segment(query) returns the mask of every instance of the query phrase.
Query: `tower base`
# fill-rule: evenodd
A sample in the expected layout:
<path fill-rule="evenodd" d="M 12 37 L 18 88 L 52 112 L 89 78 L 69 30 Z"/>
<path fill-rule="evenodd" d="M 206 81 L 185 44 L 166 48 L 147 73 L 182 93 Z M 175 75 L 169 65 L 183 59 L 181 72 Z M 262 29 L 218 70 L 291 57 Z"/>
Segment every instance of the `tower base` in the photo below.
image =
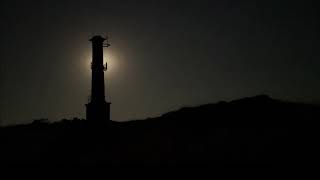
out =
<path fill-rule="evenodd" d="M 110 105 L 111 103 L 103 101 L 104 102 L 91 102 L 87 104 L 86 105 L 86 119 L 90 121 L 102 122 L 110 120 Z"/>

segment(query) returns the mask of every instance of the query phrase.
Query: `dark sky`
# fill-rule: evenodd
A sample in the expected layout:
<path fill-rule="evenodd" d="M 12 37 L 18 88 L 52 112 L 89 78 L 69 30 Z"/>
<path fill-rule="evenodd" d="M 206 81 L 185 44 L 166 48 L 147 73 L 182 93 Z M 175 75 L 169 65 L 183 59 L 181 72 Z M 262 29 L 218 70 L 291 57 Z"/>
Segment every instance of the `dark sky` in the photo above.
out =
<path fill-rule="evenodd" d="M 320 102 L 319 22 L 316 1 L 282 1 L 278 0 L 244 1 L 235 0 L 207 1 L 152 1 L 96 0 L 32 1 L 0 0 L 1 39 L 0 58 L 1 62 L 0 69 L 0 120 L 2 124 L 27 123 L 39 118 L 48 118 L 53 121 L 64 118 L 85 117 L 85 104 L 90 93 L 90 69 L 91 45 L 88 38 L 96 34 L 109 35 L 112 46 L 105 51 L 105 59 L 109 59 L 110 70 L 106 75 L 108 100 L 112 102 L 112 119 L 119 121 L 156 116 L 183 106 L 190 106 L 256 95 L 264 93 L 276 98 L 307 102 Z"/>

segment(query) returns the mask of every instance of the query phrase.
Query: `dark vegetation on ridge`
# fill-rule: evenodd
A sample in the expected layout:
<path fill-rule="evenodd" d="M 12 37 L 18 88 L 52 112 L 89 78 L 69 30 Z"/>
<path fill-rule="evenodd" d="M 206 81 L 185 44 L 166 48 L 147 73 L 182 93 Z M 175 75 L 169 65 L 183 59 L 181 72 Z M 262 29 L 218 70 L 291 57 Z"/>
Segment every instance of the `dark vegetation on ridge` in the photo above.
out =
<path fill-rule="evenodd" d="M 1 156 L 1 165 L 26 163 L 46 165 L 59 164 L 164 164 L 170 165 L 198 164 L 218 166 L 225 165 L 234 165 L 239 166 L 248 165 L 272 167 L 293 166 L 298 165 L 298 162 L 308 159 L 308 142 L 315 138 L 307 135 L 310 128 L 305 128 L 320 118 L 320 110 L 318 106 L 280 101 L 272 99 L 264 95 L 227 102 L 222 102 L 194 107 L 188 107 L 172 112 L 167 113 L 159 117 L 127 122 L 116 122 L 112 121 L 101 124 L 97 124 L 84 120 L 76 119 L 50 123 L 43 121 L 35 121 L 31 124 L 0 128 Z"/>

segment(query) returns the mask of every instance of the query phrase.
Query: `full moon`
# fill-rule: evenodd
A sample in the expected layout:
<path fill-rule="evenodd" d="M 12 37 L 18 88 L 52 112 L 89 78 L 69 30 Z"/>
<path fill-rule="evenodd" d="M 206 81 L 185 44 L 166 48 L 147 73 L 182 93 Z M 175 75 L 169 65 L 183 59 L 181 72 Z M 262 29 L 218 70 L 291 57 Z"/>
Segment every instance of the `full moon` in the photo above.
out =
<path fill-rule="evenodd" d="M 104 58 L 103 56 L 104 63 L 103 61 L 104 65 L 105 66 L 107 62 L 107 71 L 105 71 L 105 75 L 112 76 L 115 74 L 116 74 L 118 67 L 117 59 L 118 59 L 116 54 L 110 50 L 108 49 L 104 49 Z M 91 71 L 92 53 L 90 52 L 85 52 L 84 59 L 83 68 L 85 68 L 85 72 L 90 76 L 91 76 Z"/>

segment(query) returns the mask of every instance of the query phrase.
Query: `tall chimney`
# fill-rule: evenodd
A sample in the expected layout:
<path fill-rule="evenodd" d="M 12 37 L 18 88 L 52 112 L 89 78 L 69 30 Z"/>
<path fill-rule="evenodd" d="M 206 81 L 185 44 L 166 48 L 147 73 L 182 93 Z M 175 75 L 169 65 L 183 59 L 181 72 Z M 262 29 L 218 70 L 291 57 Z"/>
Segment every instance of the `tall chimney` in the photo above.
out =
<path fill-rule="evenodd" d="M 107 39 L 100 37 L 102 36 L 95 36 L 89 40 L 92 42 L 92 62 L 91 67 L 92 73 L 91 92 L 91 96 L 90 101 L 86 106 L 86 119 L 92 121 L 102 122 L 106 120 L 110 120 L 110 103 L 105 101 L 105 93 L 104 70 L 107 70 L 106 69 L 103 64 L 103 46 L 104 48 L 103 42 Z"/>

